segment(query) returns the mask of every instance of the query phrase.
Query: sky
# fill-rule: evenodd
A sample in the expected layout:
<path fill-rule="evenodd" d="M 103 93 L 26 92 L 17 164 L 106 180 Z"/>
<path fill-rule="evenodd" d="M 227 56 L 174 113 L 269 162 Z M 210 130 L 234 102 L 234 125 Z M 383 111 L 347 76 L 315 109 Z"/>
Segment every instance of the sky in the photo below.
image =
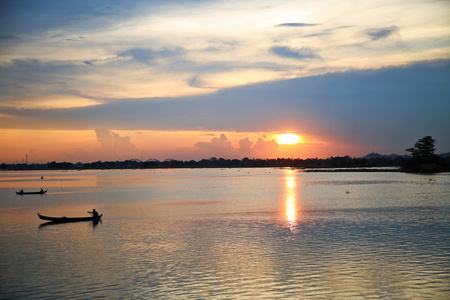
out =
<path fill-rule="evenodd" d="M 196 0 L 192 1 L 124 1 L 2 0 L 0 4 L 0 163 L 65 161 L 82 162 L 134 159 L 159 159 L 197 160 L 207 158 L 324 158 L 335 156 L 361 157 L 369 153 L 402 154 L 420 138 L 429 135 L 436 139 L 437 153 L 450 152 L 450 1 L 396 0 L 339 1 L 323 0 L 285 1 L 281 0 L 217 1 Z M 279 136 L 286 133 L 297 134 L 298 142 L 286 144 Z"/>

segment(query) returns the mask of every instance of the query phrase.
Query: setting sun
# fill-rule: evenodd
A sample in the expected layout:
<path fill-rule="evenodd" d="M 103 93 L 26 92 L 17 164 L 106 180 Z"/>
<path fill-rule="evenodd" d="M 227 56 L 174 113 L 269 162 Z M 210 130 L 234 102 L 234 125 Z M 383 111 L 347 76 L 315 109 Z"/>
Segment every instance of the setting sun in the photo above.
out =
<path fill-rule="evenodd" d="M 285 144 L 296 144 L 300 142 L 300 138 L 297 134 L 291 133 L 285 133 L 287 134 L 282 134 L 277 137 L 277 139 L 278 143 L 282 145 Z"/>

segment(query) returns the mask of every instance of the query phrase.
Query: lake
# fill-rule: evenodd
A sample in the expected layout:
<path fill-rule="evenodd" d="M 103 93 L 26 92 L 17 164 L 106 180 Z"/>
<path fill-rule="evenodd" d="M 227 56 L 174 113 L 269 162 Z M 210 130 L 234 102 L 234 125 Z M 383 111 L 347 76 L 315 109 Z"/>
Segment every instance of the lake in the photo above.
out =
<path fill-rule="evenodd" d="M 14 171 L 0 172 L 0 299 L 88 299 L 92 298 L 119 299 L 363 299 L 371 298 L 394 299 L 450 299 L 450 173 L 429 175 L 382 172 L 308 173 L 285 169 L 263 168 L 243 169 L 174 169 L 51 171 Z M 94 208 L 104 215 L 98 224 L 84 222 L 49 225 L 37 217 L 37 213 L 49 216 L 83 217 Z M 41 188 L 49 191 L 43 195 L 16 195 L 15 191 L 37 191 Z"/>

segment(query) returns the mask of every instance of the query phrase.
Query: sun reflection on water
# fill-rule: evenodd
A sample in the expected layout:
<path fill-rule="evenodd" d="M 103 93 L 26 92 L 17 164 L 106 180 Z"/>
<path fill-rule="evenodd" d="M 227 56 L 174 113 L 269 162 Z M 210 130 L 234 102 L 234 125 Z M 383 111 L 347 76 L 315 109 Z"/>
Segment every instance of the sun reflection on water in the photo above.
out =
<path fill-rule="evenodd" d="M 286 221 L 291 231 L 294 231 L 297 225 L 298 219 L 297 203 L 296 188 L 296 180 L 295 173 L 291 171 L 287 171 L 285 178 L 285 215 Z"/>

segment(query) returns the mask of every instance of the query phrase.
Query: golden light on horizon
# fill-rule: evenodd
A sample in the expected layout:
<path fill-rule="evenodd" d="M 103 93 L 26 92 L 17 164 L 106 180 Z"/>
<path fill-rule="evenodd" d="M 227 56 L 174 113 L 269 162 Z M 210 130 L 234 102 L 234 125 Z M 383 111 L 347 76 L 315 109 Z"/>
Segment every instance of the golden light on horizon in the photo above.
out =
<path fill-rule="evenodd" d="M 277 136 L 276 141 L 277 139 L 278 144 L 282 145 L 287 144 L 295 144 L 300 143 L 300 136 L 294 133 L 284 133 L 286 134 L 281 134 Z"/>

